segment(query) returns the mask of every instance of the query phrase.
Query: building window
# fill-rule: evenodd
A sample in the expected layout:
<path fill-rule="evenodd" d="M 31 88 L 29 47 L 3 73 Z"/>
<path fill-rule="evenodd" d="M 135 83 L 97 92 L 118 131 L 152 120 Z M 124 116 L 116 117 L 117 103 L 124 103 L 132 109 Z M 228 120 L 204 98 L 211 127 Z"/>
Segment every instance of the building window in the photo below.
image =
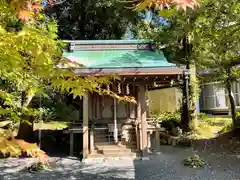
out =
<path fill-rule="evenodd" d="M 232 88 L 235 101 L 236 105 L 236 106 L 240 106 L 240 83 L 239 82 L 235 82 L 232 84 Z"/>
<path fill-rule="evenodd" d="M 208 83 L 203 85 L 201 90 L 201 109 L 205 110 L 219 108 L 219 109 L 223 108 L 227 108 L 227 102 L 225 89 L 221 87 L 219 83 Z"/>

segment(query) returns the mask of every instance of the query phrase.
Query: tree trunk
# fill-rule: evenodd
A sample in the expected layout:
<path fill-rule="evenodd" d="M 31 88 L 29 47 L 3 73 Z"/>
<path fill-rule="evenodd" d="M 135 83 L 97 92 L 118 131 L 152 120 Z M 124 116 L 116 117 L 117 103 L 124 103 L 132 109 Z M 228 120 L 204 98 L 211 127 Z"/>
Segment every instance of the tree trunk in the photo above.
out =
<path fill-rule="evenodd" d="M 197 83 L 196 70 L 195 63 L 190 57 L 192 53 L 192 50 L 193 46 L 190 41 L 189 39 L 189 35 L 187 34 L 186 34 L 182 41 L 184 49 L 186 62 L 186 68 L 189 70 L 190 74 L 189 82 L 188 86 L 189 92 L 189 105 L 188 110 L 189 108 L 188 115 L 189 118 L 185 118 L 184 119 L 184 113 L 182 119 L 182 124 L 187 131 L 191 130 L 195 128 L 197 121 L 196 101 L 197 93 Z M 183 107 L 183 113 L 184 112 L 186 113 L 188 111 L 184 108 L 187 108 L 185 104 Z M 185 113 L 185 117 L 186 117 L 186 115 Z"/>
<path fill-rule="evenodd" d="M 186 131 L 190 131 L 195 128 L 195 127 L 197 123 L 197 115 L 196 106 L 197 88 L 198 88 L 196 82 L 197 81 L 196 76 L 196 71 L 195 64 L 189 64 L 187 65 L 187 69 L 189 69 L 190 74 L 188 84 L 188 92 L 189 96 L 188 99 L 189 103 L 187 105 L 186 96 L 187 92 L 186 91 L 187 89 L 185 88 L 186 86 L 186 81 L 184 82 L 183 97 L 182 104 L 183 102 L 182 111 L 181 124 L 183 129 Z"/>
<path fill-rule="evenodd" d="M 21 121 L 20 124 L 17 136 L 16 138 L 19 139 L 21 139 L 27 142 L 32 143 L 35 141 L 33 128 L 33 124 L 32 120 L 28 119 L 27 118 L 26 116 L 25 118 L 28 122 Z"/>
<path fill-rule="evenodd" d="M 16 138 L 18 139 L 22 139 L 26 141 L 26 142 L 30 142 L 30 143 L 34 142 L 35 138 L 34 140 L 33 122 L 33 119 L 30 117 L 24 116 L 23 114 L 20 124 L 17 136 Z M 27 107 L 30 103 L 33 97 L 34 97 L 34 93 L 30 93 L 22 92 L 22 101 L 21 99 L 22 108 L 25 107 Z"/>
<path fill-rule="evenodd" d="M 190 80 L 189 84 L 190 88 L 189 86 L 190 92 L 190 111 L 191 115 L 190 113 L 191 122 L 190 123 L 192 124 L 189 124 L 190 128 L 191 129 L 195 129 L 197 125 L 197 110 L 196 105 L 197 99 L 198 93 L 197 95 L 198 89 L 196 73 L 196 68 L 195 63 L 191 63 L 193 64 L 190 64 Z"/>
<path fill-rule="evenodd" d="M 187 82 L 185 81 L 187 80 L 185 80 L 182 87 L 182 105 L 181 120 L 181 128 L 185 130 L 183 131 L 189 131 L 190 114 L 189 113 L 189 103 L 187 101 L 187 97 L 189 101 L 189 96 L 187 96 L 187 91 L 189 91 L 189 86 Z"/>
<path fill-rule="evenodd" d="M 234 130 L 236 127 L 236 109 L 235 100 L 233 96 L 232 90 L 232 86 L 230 85 L 232 85 L 230 76 L 231 74 L 230 70 L 229 69 L 228 73 L 227 77 L 228 76 L 227 80 L 225 84 L 226 84 L 226 88 L 228 93 L 229 101 L 230 103 L 231 113 L 233 128 Z"/>

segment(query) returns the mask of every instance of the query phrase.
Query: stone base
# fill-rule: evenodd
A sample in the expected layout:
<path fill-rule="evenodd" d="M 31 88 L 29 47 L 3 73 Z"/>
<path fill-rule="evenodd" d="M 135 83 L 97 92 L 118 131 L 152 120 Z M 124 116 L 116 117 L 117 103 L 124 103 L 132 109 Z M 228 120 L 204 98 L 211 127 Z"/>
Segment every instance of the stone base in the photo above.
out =
<path fill-rule="evenodd" d="M 150 160 L 150 158 L 148 157 L 142 157 L 141 160 Z"/>

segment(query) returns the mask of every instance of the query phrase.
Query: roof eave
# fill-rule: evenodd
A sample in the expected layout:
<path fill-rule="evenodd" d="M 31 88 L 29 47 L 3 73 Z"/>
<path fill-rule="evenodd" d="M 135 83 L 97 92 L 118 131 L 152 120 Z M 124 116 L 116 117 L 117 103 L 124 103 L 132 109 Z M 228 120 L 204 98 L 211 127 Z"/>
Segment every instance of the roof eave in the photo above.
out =
<path fill-rule="evenodd" d="M 74 73 L 77 75 L 83 76 L 90 75 L 98 76 L 105 75 L 114 75 L 127 76 L 150 75 L 174 75 L 183 74 L 183 71 L 186 69 L 183 67 L 157 67 L 155 68 L 79 68 L 74 70 Z"/>

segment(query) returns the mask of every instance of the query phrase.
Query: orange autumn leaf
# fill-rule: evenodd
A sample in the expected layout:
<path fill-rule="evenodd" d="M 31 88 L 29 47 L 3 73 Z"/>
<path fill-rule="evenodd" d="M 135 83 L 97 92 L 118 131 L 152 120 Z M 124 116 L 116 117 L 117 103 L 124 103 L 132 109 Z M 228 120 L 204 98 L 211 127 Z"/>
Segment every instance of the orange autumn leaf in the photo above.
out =
<path fill-rule="evenodd" d="M 188 7 L 193 8 L 198 5 L 198 1 L 196 0 L 173 0 L 173 3 L 177 5 L 177 7 L 179 7 L 185 9 Z"/>
<path fill-rule="evenodd" d="M 26 152 L 28 156 L 35 157 L 37 157 L 38 158 L 40 162 L 45 164 L 48 163 L 49 159 L 49 158 L 44 151 L 41 150 L 36 144 L 32 144 L 24 141 L 25 140 L 19 140 L 15 139 L 12 141 L 15 141 L 18 145 L 22 151 L 22 152 Z"/>
<path fill-rule="evenodd" d="M 161 9 L 165 6 L 167 6 L 171 4 L 175 4 L 178 8 L 186 9 L 187 7 L 194 8 L 194 6 L 198 5 L 198 1 L 196 0 L 143 0 L 135 6 L 135 10 L 142 10 L 148 7 L 155 7 L 157 9 Z"/>
<path fill-rule="evenodd" d="M 41 4 L 34 4 L 31 6 L 31 10 L 36 11 L 38 11 L 42 9 L 42 8 Z"/>
<path fill-rule="evenodd" d="M 48 163 L 50 159 L 45 152 L 40 149 L 37 145 L 38 144 L 29 143 L 25 141 L 20 139 L 16 139 L 13 137 L 11 137 L 12 133 L 9 137 L 9 135 L 4 135 L 0 136 L 0 154 L 4 156 L 6 155 L 10 155 L 10 157 L 18 157 L 22 155 L 26 155 L 31 157 L 35 157 L 38 158 L 39 162 L 46 164 Z"/>
<path fill-rule="evenodd" d="M 43 8 L 41 4 L 41 1 L 37 0 L 11 0 L 10 5 L 13 10 L 16 14 L 20 20 L 24 21 L 28 21 L 33 19 L 35 11 L 36 12 L 37 12 Z"/>
<path fill-rule="evenodd" d="M 22 20 L 23 21 L 28 21 L 32 19 L 33 17 L 33 13 L 30 11 L 25 10 L 21 10 L 20 12 L 19 10 L 18 17 L 18 18 Z"/>

